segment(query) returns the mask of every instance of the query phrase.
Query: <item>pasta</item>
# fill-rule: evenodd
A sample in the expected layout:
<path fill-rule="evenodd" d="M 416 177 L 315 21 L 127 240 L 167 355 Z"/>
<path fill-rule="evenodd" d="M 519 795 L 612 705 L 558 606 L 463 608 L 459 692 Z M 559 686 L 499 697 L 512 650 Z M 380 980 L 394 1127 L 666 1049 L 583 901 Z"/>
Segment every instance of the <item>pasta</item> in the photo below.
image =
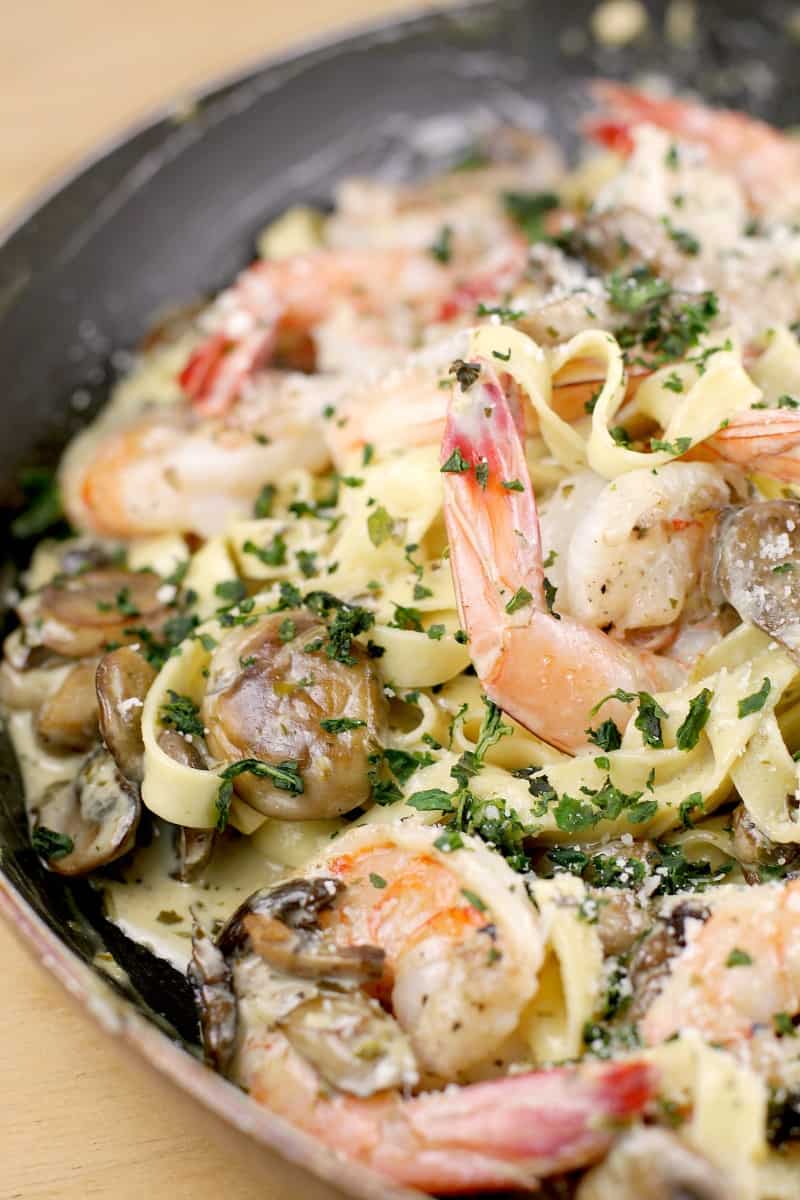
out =
<path fill-rule="evenodd" d="M 95 875 L 113 920 L 190 973 L 208 1061 L 271 1110 L 392 1179 L 434 1193 L 533 1190 L 549 1175 L 578 1200 L 636 1200 L 636 1156 L 657 1144 L 653 1183 L 667 1193 L 782 1200 L 800 1189 L 800 940 L 800 763 L 800 290 L 784 261 L 800 206 L 760 194 L 741 154 L 727 160 L 714 131 L 727 120 L 744 140 L 764 138 L 797 174 L 792 142 L 743 118 L 604 86 L 597 95 L 624 124 L 628 155 L 605 153 L 567 172 L 542 138 L 507 132 L 514 152 L 415 186 L 349 181 L 330 217 L 303 206 L 281 216 L 259 239 L 259 257 L 226 292 L 142 353 L 101 417 L 67 449 L 59 478 L 74 537 L 36 546 L 0 673 L 0 693 L 23 770 L 33 848 L 53 872 Z M 221 928 L 202 899 L 221 871 L 239 881 Z M 137 882 L 144 877 L 153 912 L 194 931 L 181 942 L 148 930 Z M 152 814 L 158 850 L 135 846 L 141 804 Z M 269 886 L 236 901 L 255 861 Z"/>

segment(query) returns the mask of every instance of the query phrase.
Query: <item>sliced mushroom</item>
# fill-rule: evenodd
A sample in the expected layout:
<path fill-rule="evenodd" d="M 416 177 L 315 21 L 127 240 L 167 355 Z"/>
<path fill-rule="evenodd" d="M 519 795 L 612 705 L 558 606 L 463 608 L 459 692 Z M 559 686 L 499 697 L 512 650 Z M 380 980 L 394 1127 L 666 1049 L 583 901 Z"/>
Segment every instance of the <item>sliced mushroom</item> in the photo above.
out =
<path fill-rule="evenodd" d="M 654 924 L 650 932 L 638 945 L 632 955 L 629 968 L 629 974 L 633 991 L 633 1000 L 630 1013 L 632 1019 L 637 1020 L 646 1013 L 656 996 L 660 992 L 671 969 L 672 961 L 687 944 L 688 922 L 704 922 L 710 915 L 710 909 L 696 901 L 681 901 L 673 906 L 665 915 Z"/>
<path fill-rule="evenodd" d="M 605 1160 L 586 1174 L 577 1189 L 576 1200 L 650 1200 L 727 1200 L 732 1194 L 732 1180 L 697 1152 L 686 1145 L 673 1133 L 663 1129 L 640 1127 L 626 1134 L 618 1141 Z"/>
<path fill-rule="evenodd" d="M 651 927 L 653 923 L 653 918 L 647 904 L 636 894 L 623 889 L 614 890 L 606 889 L 602 892 L 602 899 L 598 902 L 596 931 L 600 939 L 605 956 L 626 954 Z"/>
<path fill-rule="evenodd" d="M 253 1017 L 282 1032 L 297 1053 L 308 1061 L 328 1085 L 364 1097 L 387 1088 L 412 1086 L 419 1077 L 411 1045 L 393 1018 L 356 986 L 383 974 L 384 951 L 372 946 L 338 947 L 319 925 L 320 914 L 334 903 L 342 890 L 341 882 L 325 877 L 291 881 L 271 890 L 257 892 L 233 915 L 216 942 L 221 961 L 232 968 L 232 990 L 239 1002 L 239 1020 Z M 224 980 L 219 959 L 208 960 L 201 943 L 194 957 L 193 975 L 209 1057 L 217 1057 L 230 1040 L 225 1001 L 212 986 Z"/>
<path fill-rule="evenodd" d="M 142 782 L 144 749 L 141 726 L 142 711 L 145 698 L 157 672 L 135 649 L 126 645 L 104 655 L 96 669 L 96 695 L 99 706 L 99 720 L 102 737 L 120 769 L 126 777 L 136 782 Z"/>
<path fill-rule="evenodd" d="M 209 935 L 196 924 L 193 935 L 192 957 L 187 974 L 193 989 L 200 1020 L 204 1051 L 208 1063 L 223 1074 L 227 1072 L 234 1049 L 237 1029 L 237 1007 L 233 987 L 233 973 L 222 952 Z"/>
<path fill-rule="evenodd" d="M 32 813 L 32 841 L 50 869 L 62 875 L 84 875 L 120 857 L 132 848 L 141 811 L 138 787 L 130 783 L 119 771 L 113 758 L 105 748 L 99 747 L 88 756 L 74 780 L 59 782 L 50 786 Z"/>
<path fill-rule="evenodd" d="M 96 666 L 93 660 L 80 662 L 73 666 L 56 690 L 42 704 L 36 718 L 36 732 L 48 745 L 60 750 L 83 751 L 88 750 L 96 740 L 98 728 L 98 709 L 94 683 Z"/>
<path fill-rule="evenodd" d="M 296 763 L 304 784 L 301 795 L 280 788 L 272 779 L 245 773 L 236 777 L 234 786 L 243 799 L 267 816 L 291 820 L 330 818 L 349 811 L 367 800 L 370 793 L 370 757 L 377 748 L 388 711 L 381 680 L 364 648 L 353 641 L 348 664 L 329 657 L 324 650 L 329 630 L 319 618 L 304 610 L 269 614 L 250 626 L 237 629 L 224 639 L 212 656 L 207 691 L 201 710 L 210 751 L 226 764 L 249 758 L 275 765 L 288 760 Z M 326 729 L 321 722 L 342 720 L 342 726 Z"/>
<path fill-rule="evenodd" d="M 176 867 L 170 874 L 182 882 L 189 882 L 197 878 L 210 861 L 217 839 L 217 830 L 175 826 L 175 839 Z M 195 770 L 207 770 L 206 760 L 195 741 L 189 742 L 175 730 L 165 728 L 158 737 L 158 745 L 173 759 Z"/>
<path fill-rule="evenodd" d="M 733 852 L 740 865 L 748 883 L 755 884 L 762 882 L 761 868 L 779 868 L 786 867 L 795 862 L 800 854 L 800 845 L 792 843 L 786 844 L 774 843 L 762 832 L 749 814 L 744 804 L 740 803 L 734 811 L 732 822 L 733 836 Z"/>
<path fill-rule="evenodd" d="M 218 938 L 219 946 L 228 957 L 244 948 L 249 948 L 249 932 L 246 922 L 255 916 L 279 921 L 288 930 L 313 936 L 320 934 L 319 915 L 332 906 L 343 890 L 342 882 L 330 877 L 318 876 L 311 879 L 292 880 L 272 888 L 257 891 L 247 898 L 226 923 Z"/>
<path fill-rule="evenodd" d="M 752 623 L 786 646 L 796 657 L 800 657 L 800 501 L 772 500 L 751 503 L 723 510 L 718 519 L 712 544 L 712 559 L 709 588 L 713 600 L 726 600 L 744 621 Z"/>
<path fill-rule="evenodd" d="M 81 658 L 101 652 L 108 644 L 135 640 L 142 628 L 151 632 L 161 629 L 170 611 L 158 597 L 163 581 L 152 571 L 131 572 L 106 566 L 50 582 L 42 591 L 25 597 L 18 610 L 25 627 L 25 640 L 30 645 L 41 646 L 69 658 Z"/>

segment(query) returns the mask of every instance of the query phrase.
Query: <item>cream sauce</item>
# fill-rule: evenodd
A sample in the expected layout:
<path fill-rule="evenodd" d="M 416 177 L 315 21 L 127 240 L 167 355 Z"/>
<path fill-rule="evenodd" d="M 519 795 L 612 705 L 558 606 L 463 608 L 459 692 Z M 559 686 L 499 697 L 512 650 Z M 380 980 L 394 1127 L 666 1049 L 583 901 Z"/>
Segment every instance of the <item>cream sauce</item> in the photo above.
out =
<path fill-rule="evenodd" d="M 122 872 L 122 880 L 102 882 L 107 917 L 131 938 L 184 972 L 191 954 L 192 909 L 204 928 L 211 929 L 217 921 L 225 921 L 251 893 L 274 882 L 286 870 L 265 858 L 249 840 L 230 833 L 215 847 L 211 862 L 199 878 L 191 883 L 183 883 L 170 876 L 175 864 L 171 827 L 156 824 L 151 844 L 137 850 Z"/>

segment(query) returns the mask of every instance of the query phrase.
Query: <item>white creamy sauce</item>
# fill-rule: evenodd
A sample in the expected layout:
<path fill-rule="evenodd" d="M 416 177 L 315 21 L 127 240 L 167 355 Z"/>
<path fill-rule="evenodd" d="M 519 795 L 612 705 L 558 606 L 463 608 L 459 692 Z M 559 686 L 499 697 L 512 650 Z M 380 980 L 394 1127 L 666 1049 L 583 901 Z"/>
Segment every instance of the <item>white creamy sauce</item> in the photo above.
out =
<path fill-rule="evenodd" d="M 211 862 L 198 879 L 190 883 L 182 883 L 170 876 L 174 861 L 171 829 L 156 825 L 152 843 L 137 850 L 123 870 L 123 881 L 102 881 L 106 914 L 124 933 L 182 971 L 186 969 L 191 953 L 192 909 L 205 929 L 211 929 L 216 921 L 225 921 L 251 893 L 274 882 L 284 870 L 263 857 L 249 840 L 231 835 L 215 847 Z"/>

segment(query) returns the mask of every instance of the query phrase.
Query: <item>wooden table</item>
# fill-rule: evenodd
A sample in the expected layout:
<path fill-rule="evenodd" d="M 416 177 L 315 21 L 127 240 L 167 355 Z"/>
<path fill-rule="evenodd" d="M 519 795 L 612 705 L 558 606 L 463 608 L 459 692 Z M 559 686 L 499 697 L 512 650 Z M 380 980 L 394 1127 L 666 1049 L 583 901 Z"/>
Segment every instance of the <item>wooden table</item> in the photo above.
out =
<path fill-rule="evenodd" d="M 113 1196 L 117 1200 L 320 1200 L 333 1194 L 276 1161 L 265 1184 L 228 1146 L 218 1128 L 188 1100 L 123 1053 L 22 950 L 6 928 L 0 926 L 0 1094 L 2 1098 L 0 1200 L 70 1200 Z M 328 29 L 410 8 L 409 0 L 215 0 L 110 0 L 31 0 L 5 5 L 0 57 L 0 223 L 34 191 L 100 141 L 182 91 L 262 55 Z"/>

